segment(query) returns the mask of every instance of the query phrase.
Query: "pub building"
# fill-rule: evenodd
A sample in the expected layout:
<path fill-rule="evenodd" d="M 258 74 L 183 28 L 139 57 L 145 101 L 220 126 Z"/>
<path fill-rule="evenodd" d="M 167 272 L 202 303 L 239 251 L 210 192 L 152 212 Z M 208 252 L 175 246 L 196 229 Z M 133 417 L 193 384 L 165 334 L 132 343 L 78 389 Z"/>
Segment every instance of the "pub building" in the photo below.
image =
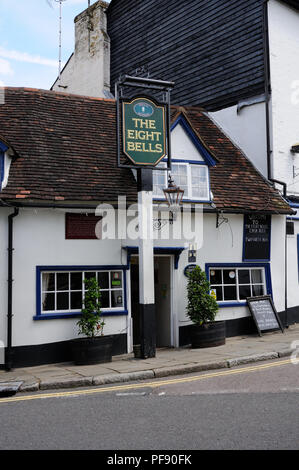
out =
<path fill-rule="evenodd" d="M 1 256 L 0 275 L 0 341 L 6 346 L 6 368 L 70 361 L 69 342 L 78 336 L 77 324 L 84 294 L 84 279 L 96 276 L 102 291 L 102 309 L 105 320 L 104 334 L 114 337 L 113 355 L 132 352 L 140 334 L 139 309 L 139 239 L 127 235 L 132 221 L 119 216 L 119 200 L 125 200 L 126 207 L 136 203 L 138 191 L 135 170 L 117 166 L 116 103 L 114 99 L 92 98 L 58 92 L 19 88 L 5 88 L 5 102 L 0 108 L 0 166 L 1 170 L 0 215 Z M 253 296 L 270 295 L 281 320 L 285 325 L 285 261 L 286 219 L 294 213 L 283 197 L 255 168 L 246 157 L 215 124 L 201 108 L 172 106 L 170 128 L 172 156 L 171 176 L 176 186 L 183 190 L 183 205 L 192 208 L 190 219 L 202 218 L 190 258 L 190 242 L 183 237 L 165 236 L 179 221 L 169 211 L 161 214 L 154 211 L 153 223 L 154 243 L 154 298 L 156 321 L 156 347 L 178 347 L 190 344 L 191 323 L 186 315 L 187 272 L 191 264 L 198 264 L 206 273 L 219 306 L 216 320 L 226 320 L 226 337 L 257 332 L 246 299 Z M 136 151 L 157 150 L 159 168 L 167 167 L 167 160 L 154 123 L 145 124 L 137 108 L 136 123 L 137 129 L 129 135 Z M 168 185 L 168 171 L 153 170 L 153 185 L 152 198 L 155 209 L 164 199 L 163 191 Z M 96 208 L 104 205 L 114 208 L 118 235 L 107 237 L 105 219 Z"/>

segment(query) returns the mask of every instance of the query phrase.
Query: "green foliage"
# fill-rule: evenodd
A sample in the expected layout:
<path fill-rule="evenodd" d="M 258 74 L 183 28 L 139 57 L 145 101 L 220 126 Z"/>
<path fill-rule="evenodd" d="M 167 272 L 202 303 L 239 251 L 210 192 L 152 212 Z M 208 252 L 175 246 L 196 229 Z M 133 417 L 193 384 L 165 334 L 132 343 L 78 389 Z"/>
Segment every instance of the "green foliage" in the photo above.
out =
<path fill-rule="evenodd" d="M 79 334 L 82 334 L 88 337 L 92 338 L 98 335 L 103 335 L 103 330 L 105 323 L 101 318 L 101 294 L 99 285 L 96 278 L 92 278 L 88 279 L 84 279 L 85 287 L 84 307 L 82 307 L 80 320 L 77 323 L 79 330 Z"/>
<path fill-rule="evenodd" d="M 210 284 L 207 279 L 204 270 L 203 272 L 199 266 L 196 266 L 193 271 L 188 274 L 187 296 L 188 296 L 187 314 L 193 323 L 200 325 L 210 321 L 214 321 L 218 310 L 218 305 L 214 296 L 210 294 Z"/>

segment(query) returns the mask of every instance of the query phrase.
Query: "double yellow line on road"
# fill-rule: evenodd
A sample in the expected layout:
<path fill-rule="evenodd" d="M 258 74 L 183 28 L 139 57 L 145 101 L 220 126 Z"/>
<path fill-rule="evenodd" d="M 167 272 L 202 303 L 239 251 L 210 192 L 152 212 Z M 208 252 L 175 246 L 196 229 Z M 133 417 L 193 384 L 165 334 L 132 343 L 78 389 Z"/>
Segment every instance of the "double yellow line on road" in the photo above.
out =
<path fill-rule="evenodd" d="M 95 388 L 80 390 L 76 389 L 76 390 L 60 392 L 42 393 L 37 393 L 33 395 L 19 395 L 15 397 L 5 398 L 0 399 L 0 404 L 44 399 L 51 398 L 59 398 L 74 397 L 97 394 L 101 393 L 126 391 L 147 388 L 157 388 L 163 386 L 193 382 L 205 379 L 252 372 L 264 370 L 280 366 L 286 365 L 291 363 L 291 359 L 273 362 L 256 366 L 245 367 L 238 369 L 228 370 L 211 373 L 207 373 L 196 376 L 171 379 L 159 381 L 158 379 L 152 382 L 111 386 L 100 388 Z"/>

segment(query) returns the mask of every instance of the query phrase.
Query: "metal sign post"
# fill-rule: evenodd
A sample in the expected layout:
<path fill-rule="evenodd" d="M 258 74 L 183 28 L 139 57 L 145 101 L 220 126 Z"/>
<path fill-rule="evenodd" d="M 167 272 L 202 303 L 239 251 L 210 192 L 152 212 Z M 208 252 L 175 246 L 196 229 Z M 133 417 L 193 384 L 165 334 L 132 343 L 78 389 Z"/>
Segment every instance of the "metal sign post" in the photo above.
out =
<path fill-rule="evenodd" d="M 153 236 L 153 169 L 165 171 L 171 170 L 170 115 L 170 91 L 175 83 L 137 77 L 125 76 L 116 84 L 117 116 L 117 167 L 137 169 L 139 240 L 139 293 L 141 358 L 145 359 L 156 356 L 156 329 L 155 306 L 154 261 Z M 145 95 L 125 96 L 125 89 L 132 91 L 132 87 L 145 89 L 149 93 L 154 91 L 163 93 L 165 98 L 163 103 L 158 103 L 153 97 Z M 167 156 L 167 166 L 162 168 L 156 168 L 157 164 Z"/>

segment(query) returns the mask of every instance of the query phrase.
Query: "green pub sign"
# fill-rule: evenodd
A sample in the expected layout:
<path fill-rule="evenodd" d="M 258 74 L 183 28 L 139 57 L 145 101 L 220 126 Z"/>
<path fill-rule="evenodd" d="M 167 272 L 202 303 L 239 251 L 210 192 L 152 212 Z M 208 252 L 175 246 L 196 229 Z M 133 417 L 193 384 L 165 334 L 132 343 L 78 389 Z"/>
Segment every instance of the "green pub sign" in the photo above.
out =
<path fill-rule="evenodd" d="M 155 166 L 167 155 L 166 136 L 166 111 L 164 106 L 159 106 L 149 99 L 142 97 L 132 99 L 132 101 L 123 101 L 123 151 L 134 164 L 139 165 L 144 165 Z"/>

